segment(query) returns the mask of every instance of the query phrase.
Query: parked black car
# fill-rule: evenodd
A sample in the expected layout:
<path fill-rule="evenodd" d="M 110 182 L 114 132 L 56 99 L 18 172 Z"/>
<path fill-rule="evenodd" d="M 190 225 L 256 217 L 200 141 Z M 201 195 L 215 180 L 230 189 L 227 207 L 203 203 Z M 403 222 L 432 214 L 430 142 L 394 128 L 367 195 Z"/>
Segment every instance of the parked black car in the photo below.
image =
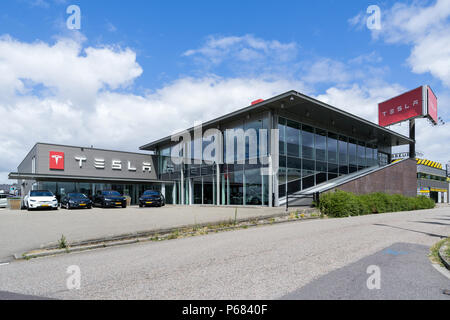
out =
<path fill-rule="evenodd" d="M 84 194 L 82 193 L 68 193 L 68 194 L 62 197 L 60 204 L 61 208 L 71 209 L 76 208 L 84 208 L 91 209 L 93 204 L 91 200 Z"/>
<path fill-rule="evenodd" d="M 145 191 L 144 192 L 139 199 L 139 207 L 152 206 L 156 206 L 160 207 L 165 205 L 165 200 L 164 196 L 158 191 L 149 190 Z"/>
<path fill-rule="evenodd" d="M 127 205 L 126 198 L 119 193 L 119 192 L 111 190 L 107 191 L 100 191 L 94 196 L 93 201 L 93 205 L 95 206 L 99 206 L 103 208 L 108 207 L 119 207 L 126 208 Z"/>

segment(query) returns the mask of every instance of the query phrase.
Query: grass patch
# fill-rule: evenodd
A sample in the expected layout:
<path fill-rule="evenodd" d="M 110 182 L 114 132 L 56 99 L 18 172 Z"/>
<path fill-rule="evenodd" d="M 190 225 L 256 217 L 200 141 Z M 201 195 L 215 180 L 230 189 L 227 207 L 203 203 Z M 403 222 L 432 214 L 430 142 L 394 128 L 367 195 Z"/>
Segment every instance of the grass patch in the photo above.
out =
<path fill-rule="evenodd" d="M 433 245 L 430 249 L 429 257 L 432 262 L 435 263 L 439 264 L 440 266 L 444 267 L 444 266 L 440 258 L 438 253 L 440 248 L 443 244 L 447 242 L 450 244 L 450 239 L 447 238 L 440 241 Z"/>
<path fill-rule="evenodd" d="M 169 235 L 167 238 L 169 240 L 175 239 L 179 238 L 180 234 L 178 229 L 176 230 L 170 234 Z"/>

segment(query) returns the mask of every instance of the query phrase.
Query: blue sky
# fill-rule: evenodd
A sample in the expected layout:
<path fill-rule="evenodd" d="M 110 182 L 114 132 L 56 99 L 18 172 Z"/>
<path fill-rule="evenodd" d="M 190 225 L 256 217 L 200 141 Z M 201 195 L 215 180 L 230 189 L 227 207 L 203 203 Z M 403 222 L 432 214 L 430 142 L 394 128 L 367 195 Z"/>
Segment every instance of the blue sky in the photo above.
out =
<path fill-rule="evenodd" d="M 440 116 L 450 123 L 449 102 L 450 70 L 450 0 L 419 1 L 281 1 L 107 1 L 17 0 L 2 2 L 0 11 L 0 68 L 7 71 L 0 78 L 0 94 L 0 109 L 9 115 L 1 124 L 4 128 L 1 139 L 9 141 L 0 155 L 0 182 L 5 181 L 7 172 L 12 171 L 36 141 L 95 146 L 135 151 L 141 145 L 193 124 L 193 120 L 204 120 L 246 106 L 250 101 L 295 89 L 376 122 L 376 104 L 394 95 L 428 83 L 437 94 L 440 104 Z M 445 162 L 450 159 L 450 153 L 433 140 L 436 135 L 449 139 L 448 126 L 433 129 L 424 122 L 419 133 L 418 149 L 429 158 Z M 376 4 L 381 8 L 381 31 L 372 31 L 365 26 L 367 6 Z M 66 29 L 66 8 L 73 3 L 81 8 L 81 31 Z M 144 115 L 152 119 L 162 116 L 170 120 L 138 120 Z M 52 125 L 53 130 L 35 124 L 42 121 Z M 34 137 L 23 135 L 30 129 Z M 405 128 L 394 128 L 403 133 Z M 123 111 L 123 117 L 116 116 Z"/>
<path fill-rule="evenodd" d="M 55 36 L 69 33 L 65 30 L 65 21 L 68 16 L 65 11 L 69 4 L 79 5 L 82 13 L 82 27 L 81 32 L 87 39 L 84 46 L 118 45 L 132 48 L 137 54 L 137 60 L 144 70 L 143 75 L 136 80 L 135 90 L 142 88 L 151 89 L 159 87 L 165 82 L 172 81 L 183 75 L 197 75 L 200 67 L 192 63 L 191 59 L 182 56 L 189 49 L 200 47 L 208 36 L 238 36 L 249 34 L 268 40 L 274 39 L 284 43 L 294 42 L 298 44 L 298 59 L 306 60 L 321 57 L 329 57 L 342 62 L 375 52 L 383 61 L 382 65 L 389 68 L 384 76 L 385 81 L 402 83 L 405 87 L 415 87 L 419 83 L 430 83 L 437 91 L 440 84 L 427 74 L 412 74 L 404 63 L 410 52 L 408 45 L 392 45 L 373 40 L 367 28 L 355 29 L 347 21 L 375 2 L 358 0 L 338 1 L 327 0 L 315 1 L 169 1 L 132 0 L 126 2 L 101 0 L 89 1 L 15 0 L 2 4 L 2 18 L 0 22 L 0 30 L 19 40 L 30 42 L 39 40 L 51 43 L 55 41 Z M 210 70 L 226 77 L 236 76 L 236 71 L 223 65 Z M 385 1 L 377 4 L 381 7 L 390 7 L 391 3 Z"/>

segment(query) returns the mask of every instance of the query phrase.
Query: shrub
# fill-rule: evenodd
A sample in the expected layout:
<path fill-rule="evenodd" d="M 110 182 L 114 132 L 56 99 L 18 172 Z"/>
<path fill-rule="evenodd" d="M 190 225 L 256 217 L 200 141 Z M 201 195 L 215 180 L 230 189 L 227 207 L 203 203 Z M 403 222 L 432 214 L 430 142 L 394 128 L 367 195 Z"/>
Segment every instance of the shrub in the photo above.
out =
<path fill-rule="evenodd" d="M 390 212 L 405 211 L 424 209 L 434 208 L 435 204 L 433 200 L 424 196 L 412 197 L 408 197 L 397 194 L 392 195 L 381 192 L 362 195 L 356 195 L 352 193 L 339 190 L 334 192 L 326 193 L 320 196 L 319 208 L 322 214 L 325 214 L 332 217 L 341 217 L 361 215 Z"/>
<path fill-rule="evenodd" d="M 335 217 L 341 217 L 346 216 L 357 215 L 358 209 L 358 203 L 354 194 L 339 190 L 333 193 L 327 193 L 321 196 L 320 200 L 319 205 L 321 212 L 327 215 Z"/>

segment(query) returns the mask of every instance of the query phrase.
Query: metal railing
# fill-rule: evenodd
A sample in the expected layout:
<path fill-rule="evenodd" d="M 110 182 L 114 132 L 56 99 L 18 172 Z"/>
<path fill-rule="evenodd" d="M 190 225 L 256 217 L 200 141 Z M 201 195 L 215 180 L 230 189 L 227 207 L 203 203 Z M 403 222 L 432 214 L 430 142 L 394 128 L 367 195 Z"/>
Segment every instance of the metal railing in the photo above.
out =
<path fill-rule="evenodd" d="M 288 211 L 289 207 L 289 198 L 298 199 L 306 199 L 311 198 L 312 200 L 316 202 L 317 206 L 319 205 L 320 195 L 319 191 L 315 193 L 309 194 L 290 194 L 292 195 L 286 194 L 286 212 Z M 292 205 L 291 206 L 292 208 Z"/>

